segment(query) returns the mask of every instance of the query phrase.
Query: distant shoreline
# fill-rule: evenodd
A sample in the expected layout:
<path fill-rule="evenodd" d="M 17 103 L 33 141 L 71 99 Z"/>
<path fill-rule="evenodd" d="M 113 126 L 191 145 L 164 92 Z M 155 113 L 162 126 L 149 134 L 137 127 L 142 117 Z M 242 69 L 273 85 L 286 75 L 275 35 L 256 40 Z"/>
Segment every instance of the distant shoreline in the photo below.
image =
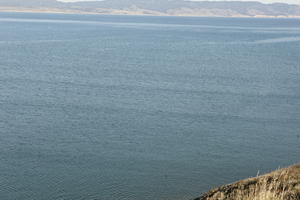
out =
<path fill-rule="evenodd" d="M 0 7 L 0 13 L 10 12 L 17 13 L 35 13 L 62 14 L 76 14 L 97 15 L 118 15 L 139 16 L 168 16 L 173 17 L 171 16 L 178 17 L 213 17 L 234 18 L 262 18 L 283 19 L 300 19 L 300 16 L 280 16 L 258 15 L 254 16 L 242 15 L 234 15 L 230 16 L 216 15 L 183 15 L 185 14 L 179 15 L 174 15 L 162 13 L 152 13 L 148 14 L 136 11 L 120 10 L 109 10 L 105 12 L 90 12 L 78 10 L 72 10 L 49 8 L 40 8 L 36 9 L 30 8 L 22 8 L 18 9 L 9 7 Z"/>

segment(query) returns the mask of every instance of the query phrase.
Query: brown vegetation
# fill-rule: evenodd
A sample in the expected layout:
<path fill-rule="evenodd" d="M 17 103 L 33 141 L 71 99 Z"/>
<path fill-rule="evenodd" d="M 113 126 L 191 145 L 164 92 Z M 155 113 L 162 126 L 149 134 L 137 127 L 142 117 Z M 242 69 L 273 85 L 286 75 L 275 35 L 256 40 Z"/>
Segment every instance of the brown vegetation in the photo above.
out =
<path fill-rule="evenodd" d="M 300 200 L 300 164 L 298 164 L 293 166 L 275 171 L 271 173 L 261 176 L 244 180 L 217 188 L 210 191 L 200 197 L 194 200 Z"/>

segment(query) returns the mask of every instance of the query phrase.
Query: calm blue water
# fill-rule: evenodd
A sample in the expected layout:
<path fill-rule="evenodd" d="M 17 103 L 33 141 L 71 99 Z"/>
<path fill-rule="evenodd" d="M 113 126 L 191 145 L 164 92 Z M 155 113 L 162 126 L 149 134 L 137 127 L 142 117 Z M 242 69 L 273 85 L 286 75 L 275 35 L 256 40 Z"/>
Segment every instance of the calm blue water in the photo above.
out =
<path fill-rule="evenodd" d="M 264 172 L 300 161 L 300 19 L 234 19 L 212 18 L 155 17 L 70 15 L 0 13 L 0 200 L 106 200 L 110 199 L 131 200 L 187 200 L 215 186 L 256 175 L 258 170 Z"/>

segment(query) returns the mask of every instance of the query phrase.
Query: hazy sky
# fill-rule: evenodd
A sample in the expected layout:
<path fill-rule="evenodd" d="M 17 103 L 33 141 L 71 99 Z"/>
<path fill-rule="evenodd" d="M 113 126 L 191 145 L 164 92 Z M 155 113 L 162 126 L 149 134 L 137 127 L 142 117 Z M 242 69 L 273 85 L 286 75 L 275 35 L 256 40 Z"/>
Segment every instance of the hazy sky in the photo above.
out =
<path fill-rule="evenodd" d="M 278 2 L 287 3 L 296 4 L 300 4 L 300 0 L 237 0 L 240 1 L 259 1 L 265 3 L 271 3 Z M 92 1 L 90 0 L 58 0 L 60 1 L 69 2 L 84 1 Z M 202 1 L 200 0 L 192 0 L 195 1 Z M 212 1 L 219 1 L 217 0 L 209 0 Z M 229 0 L 223 0 L 226 1 L 231 1 Z"/>

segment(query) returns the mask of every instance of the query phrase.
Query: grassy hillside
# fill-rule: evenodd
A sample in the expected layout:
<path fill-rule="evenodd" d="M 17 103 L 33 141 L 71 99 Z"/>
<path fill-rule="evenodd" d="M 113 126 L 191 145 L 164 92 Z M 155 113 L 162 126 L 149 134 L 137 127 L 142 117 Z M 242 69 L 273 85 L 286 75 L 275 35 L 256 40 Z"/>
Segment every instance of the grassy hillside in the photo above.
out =
<path fill-rule="evenodd" d="M 217 188 L 210 191 L 200 197 L 194 200 L 300 200 L 300 164 L 298 164 L 293 166 L 283 169 L 278 170 L 268 174 L 261 176 L 244 180 Z"/>

